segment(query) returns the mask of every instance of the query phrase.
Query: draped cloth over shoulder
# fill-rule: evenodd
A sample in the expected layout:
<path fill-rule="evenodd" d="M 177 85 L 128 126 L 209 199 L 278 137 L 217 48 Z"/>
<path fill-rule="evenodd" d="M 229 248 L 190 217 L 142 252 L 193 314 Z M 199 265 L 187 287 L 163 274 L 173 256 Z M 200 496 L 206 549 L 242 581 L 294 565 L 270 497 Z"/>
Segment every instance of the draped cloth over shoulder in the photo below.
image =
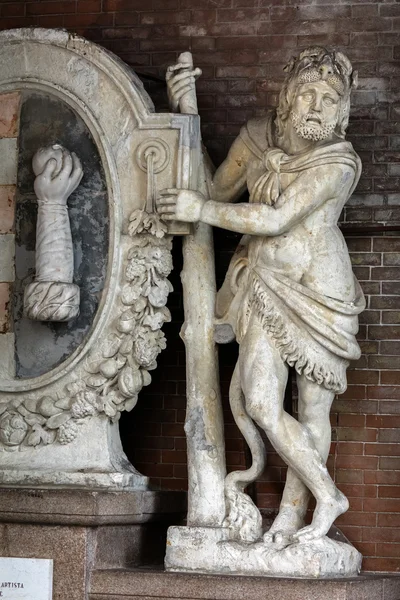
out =
<path fill-rule="evenodd" d="M 334 392 L 341 393 L 346 389 L 346 370 L 350 360 L 359 359 L 360 349 L 355 337 L 358 330 L 358 315 L 365 307 L 365 300 L 359 284 L 355 279 L 356 296 L 351 303 L 328 297 L 316 292 L 280 273 L 259 265 L 251 236 L 244 236 L 232 259 L 223 285 L 218 293 L 216 307 L 217 327 L 223 325 L 231 327 L 239 344 L 245 334 L 252 319 L 257 319 L 263 330 L 274 342 L 283 360 L 300 374 Z M 330 164 L 345 164 L 354 170 L 354 182 L 351 193 L 358 182 L 361 167 L 359 159 L 349 143 L 341 141 L 322 146 L 310 152 L 296 156 L 287 155 L 279 149 L 270 146 L 271 116 L 256 126 L 250 122 L 241 132 L 242 139 L 256 156 L 263 159 L 266 169 L 250 192 L 250 202 L 255 201 L 253 197 L 261 194 L 264 201 L 272 205 L 275 201 L 271 197 L 279 186 L 279 173 L 298 173 L 316 166 L 325 166 L 328 170 Z"/>

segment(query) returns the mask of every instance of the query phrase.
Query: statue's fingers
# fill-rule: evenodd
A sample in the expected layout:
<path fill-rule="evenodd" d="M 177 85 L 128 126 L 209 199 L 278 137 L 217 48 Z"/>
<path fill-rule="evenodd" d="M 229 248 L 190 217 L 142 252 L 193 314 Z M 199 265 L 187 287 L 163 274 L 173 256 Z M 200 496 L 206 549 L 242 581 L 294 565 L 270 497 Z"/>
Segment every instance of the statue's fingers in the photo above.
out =
<path fill-rule="evenodd" d="M 174 73 L 175 71 L 182 70 L 186 70 L 190 69 L 190 65 L 187 64 L 189 63 L 177 63 L 173 65 L 170 65 L 167 69 L 167 73 Z"/>
<path fill-rule="evenodd" d="M 57 160 L 52 158 L 48 160 L 43 171 L 42 172 L 40 176 L 44 179 L 48 180 L 52 179 L 52 177 L 57 166 Z"/>
<path fill-rule="evenodd" d="M 167 196 L 176 195 L 181 191 L 176 188 L 167 188 L 162 190 L 158 193 L 162 196 Z"/>
<path fill-rule="evenodd" d="M 162 219 L 168 221 L 172 221 L 176 220 L 176 218 L 175 213 L 173 214 L 162 214 Z"/>
<path fill-rule="evenodd" d="M 182 99 L 185 94 L 194 92 L 193 91 L 193 85 L 191 84 L 182 88 L 177 92 L 175 97 L 179 100 L 178 101 Z"/>
<path fill-rule="evenodd" d="M 194 79 L 195 75 L 195 70 L 187 70 L 185 71 L 181 71 L 183 72 L 174 75 L 173 80 L 174 78 L 174 83 L 179 81 L 183 79 L 192 78 Z"/>
<path fill-rule="evenodd" d="M 192 72 L 191 70 L 192 77 L 193 75 L 195 79 L 198 79 L 202 74 L 202 70 L 199 68 L 195 68 Z"/>
<path fill-rule="evenodd" d="M 190 77 L 186 79 L 182 79 L 175 82 L 171 85 L 171 91 L 174 96 L 176 96 L 179 92 L 179 90 L 186 86 L 192 86 L 196 82 L 195 81 L 194 77 Z"/>
<path fill-rule="evenodd" d="M 63 165 L 62 172 L 69 177 L 71 175 L 73 167 L 73 160 L 71 155 L 68 151 L 64 151 L 66 152 L 63 152 Z"/>
<path fill-rule="evenodd" d="M 78 156 L 73 152 L 72 154 L 73 168 L 71 175 L 71 178 L 76 186 L 79 184 L 83 176 L 83 171 L 82 167 L 81 162 Z"/>
<path fill-rule="evenodd" d="M 157 212 L 164 218 L 164 216 L 175 216 L 176 212 L 176 207 L 174 206 L 172 207 L 159 207 Z"/>
<path fill-rule="evenodd" d="M 161 207 L 172 205 L 176 205 L 177 200 L 176 197 L 165 197 L 158 199 L 156 202 L 157 206 L 163 206 Z"/>

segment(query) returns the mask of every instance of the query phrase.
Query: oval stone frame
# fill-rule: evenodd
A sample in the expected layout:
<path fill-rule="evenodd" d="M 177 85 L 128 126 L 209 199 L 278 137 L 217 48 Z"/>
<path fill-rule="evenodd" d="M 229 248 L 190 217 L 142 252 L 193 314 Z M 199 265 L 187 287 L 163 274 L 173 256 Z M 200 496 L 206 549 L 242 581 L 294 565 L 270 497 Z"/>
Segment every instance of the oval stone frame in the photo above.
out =
<path fill-rule="evenodd" d="M 149 481 L 134 469 L 122 451 L 117 422 L 121 410 L 131 410 L 137 402 L 137 393 L 152 380 L 148 371 L 155 368 L 155 357 L 166 344 L 159 327 L 169 318 L 165 303 L 171 287 L 166 278 L 172 267 L 170 254 L 171 232 L 150 209 L 158 190 L 168 187 L 190 188 L 196 185 L 200 143 L 198 116 L 154 113 L 154 107 L 141 82 L 130 68 L 111 53 L 91 42 L 62 30 L 37 29 L 6 30 L 0 33 L 0 93 L 31 89 L 58 97 L 70 106 L 85 122 L 97 146 L 105 174 L 108 193 L 110 237 L 107 274 L 103 294 L 90 331 L 83 343 L 61 364 L 43 375 L 30 379 L 0 379 L 0 485 L 44 486 L 49 485 L 117 489 L 146 489 Z M 143 293 L 135 267 L 139 263 L 146 274 L 153 287 Z M 146 163 L 149 153 L 155 158 L 150 179 Z"/>

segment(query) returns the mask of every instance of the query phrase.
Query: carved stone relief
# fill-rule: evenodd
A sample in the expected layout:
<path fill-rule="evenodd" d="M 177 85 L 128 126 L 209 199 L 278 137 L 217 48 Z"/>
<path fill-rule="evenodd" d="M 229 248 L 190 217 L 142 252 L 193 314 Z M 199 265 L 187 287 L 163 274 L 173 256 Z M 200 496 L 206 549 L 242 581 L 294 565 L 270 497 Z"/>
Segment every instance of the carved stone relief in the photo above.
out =
<path fill-rule="evenodd" d="M 83 175 L 82 167 L 79 159 L 75 153 L 71 153 L 57 143 L 49 147 L 39 149 L 33 157 L 32 166 L 36 177 L 34 187 L 39 206 L 36 230 L 36 272 L 35 281 L 26 287 L 24 298 L 24 308 L 28 318 L 43 321 L 65 321 L 75 318 L 79 313 L 80 291 L 78 286 L 73 283 L 73 252 L 70 226 L 67 207 L 67 200 L 71 193 L 78 187 Z"/>
<path fill-rule="evenodd" d="M 173 226 L 168 229 L 154 210 L 154 201 L 160 189 L 177 185 L 189 188 L 197 175 L 199 130 L 197 117 L 154 113 L 151 102 L 133 72 L 114 56 L 93 44 L 62 31 L 35 29 L 0 33 L 0 92 L 18 91 L 21 95 L 40 94 L 62 100 L 83 120 L 95 143 L 101 159 L 108 197 L 109 245 L 105 284 L 96 313 L 86 336 L 72 354 L 49 370 L 36 377 L 4 376 L 0 381 L 0 485 L 53 485 L 119 489 L 145 489 L 149 481 L 130 465 L 121 448 L 117 422 L 122 410 L 133 410 L 143 386 L 148 385 L 159 353 L 167 344 L 160 327 L 171 318 L 166 305 L 171 286 L 167 278 L 172 268 L 171 237 Z M 77 157 L 80 148 L 68 143 L 68 151 L 58 146 L 47 148 L 34 157 L 35 189 L 39 204 L 35 283 L 30 283 L 25 296 L 28 313 L 33 316 L 33 287 L 47 282 L 78 294 L 74 287 L 66 200 L 74 188 L 74 203 L 68 203 L 71 220 L 80 208 L 79 199 L 85 180 L 79 185 L 82 168 Z M 46 226 L 47 212 L 55 199 L 60 217 L 58 231 Z M 63 313 L 70 329 L 74 327 L 77 302 Z M 35 316 L 40 318 L 53 316 L 36 305 Z M 53 183 L 59 186 L 45 207 Z M 43 182 L 53 169 L 53 177 Z M 71 78 L 71 69 L 79 75 Z M 54 252 L 45 255 L 49 246 Z"/>

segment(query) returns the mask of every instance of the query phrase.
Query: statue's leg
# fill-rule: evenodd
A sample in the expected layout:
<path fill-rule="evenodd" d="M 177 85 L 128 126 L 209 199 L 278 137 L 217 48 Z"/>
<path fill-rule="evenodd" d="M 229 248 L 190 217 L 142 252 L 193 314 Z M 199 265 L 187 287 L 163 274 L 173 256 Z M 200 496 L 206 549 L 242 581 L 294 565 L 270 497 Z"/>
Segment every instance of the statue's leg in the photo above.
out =
<path fill-rule="evenodd" d="M 328 472 L 324 460 L 316 449 L 311 433 L 308 428 L 300 423 L 283 410 L 283 391 L 286 384 L 287 368 L 272 342 L 255 319 L 249 327 L 240 347 L 239 357 L 241 384 L 245 396 L 247 412 L 259 426 L 263 428 L 275 449 L 296 474 L 315 496 L 317 503 L 312 524 L 293 535 L 297 540 L 308 541 L 325 535 L 336 518 L 348 509 L 348 502 L 344 495 L 337 489 Z"/>
<path fill-rule="evenodd" d="M 331 440 L 330 409 L 334 397 L 334 393 L 313 382 L 309 381 L 305 376 L 297 374 L 298 397 L 298 412 L 299 422 L 308 428 L 312 436 L 315 446 L 325 463 L 329 453 Z M 279 512 L 270 529 L 264 536 L 265 540 L 270 542 L 275 541 L 279 543 L 288 539 L 304 525 L 304 519 L 308 506 L 310 494 L 308 489 L 295 473 L 293 469 L 289 468 Z"/>

